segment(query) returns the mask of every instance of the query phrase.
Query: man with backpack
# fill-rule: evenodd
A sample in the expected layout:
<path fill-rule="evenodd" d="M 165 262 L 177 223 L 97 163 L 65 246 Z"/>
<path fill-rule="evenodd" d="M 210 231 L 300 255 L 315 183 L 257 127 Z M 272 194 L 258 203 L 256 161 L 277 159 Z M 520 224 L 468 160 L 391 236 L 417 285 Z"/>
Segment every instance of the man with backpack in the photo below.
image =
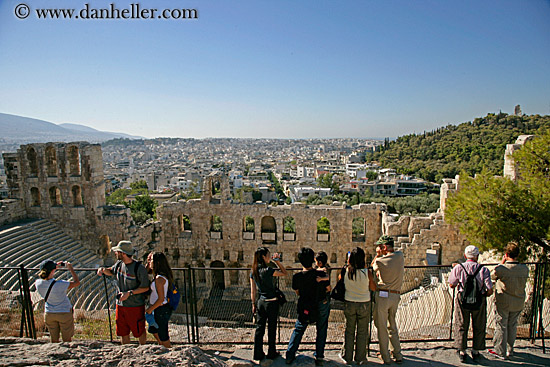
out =
<path fill-rule="evenodd" d="M 464 254 L 467 261 L 462 264 L 458 264 L 454 266 L 449 277 L 449 286 L 452 288 L 458 287 L 458 294 L 455 298 L 455 310 L 454 314 L 455 324 L 454 328 L 455 338 L 455 344 L 460 362 L 464 362 L 466 357 L 465 353 L 467 346 L 467 339 L 469 326 L 471 317 L 473 332 L 473 337 L 472 360 L 477 361 L 480 356 L 480 352 L 486 348 L 485 341 L 487 314 L 487 304 L 486 297 L 490 296 L 493 292 L 490 272 L 486 267 L 478 263 L 479 251 L 477 247 L 471 245 L 466 247 Z"/>
<path fill-rule="evenodd" d="M 97 272 L 98 276 L 106 275 L 115 277 L 119 291 L 117 295 L 116 308 L 116 334 L 121 337 L 121 344 L 128 344 L 130 341 L 130 332 L 138 339 L 140 344 L 145 344 L 147 336 L 145 326 L 145 295 L 149 290 L 150 284 L 146 268 L 141 262 L 135 261 L 132 257 L 135 251 L 130 241 L 123 240 L 119 242 L 117 246 L 111 249 L 115 254 L 118 261 L 111 268 L 100 267 Z"/>
<path fill-rule="evenodd" d="M 286 354 L 286 364 L 290 364 L 296 359 L 296 355 L 303 335 L 309 324 L 316 323 L 316 339 L 315 364 L 319 366 L 324 364 L 324 351 L 326 342 L 329 312 L 330 312 L 330 304 L 326 296 L 326 290 L 329 280 L 317 281 L 317 277 L 324 278 L 328 275 L 323 271 L 317 270 L 312 268 L 315 258 L 315 252 L 310 248 L 302 248 L 298 254 L 298 258 L 303 267 L 302 271 L 295 274 L 292 280 L 292 287 L 299 296 L 297 306 L 298 319 L 295 324 L 295 328 L 290 339 Z"/>

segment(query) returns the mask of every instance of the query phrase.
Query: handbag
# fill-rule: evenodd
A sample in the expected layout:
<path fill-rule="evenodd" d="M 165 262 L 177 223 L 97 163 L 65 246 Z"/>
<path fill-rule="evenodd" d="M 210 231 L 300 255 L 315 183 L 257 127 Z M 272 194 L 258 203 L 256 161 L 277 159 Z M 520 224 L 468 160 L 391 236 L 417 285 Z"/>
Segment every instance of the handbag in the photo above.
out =
<path fill-rule="evenodd" d="M 284 305 L 287 301 L 286 297 L 282 291 L 276 287 L 275 292 L 276 295 L 277 301 L 279 305 L 280 306 Z"/>
<path fill-rule="evenodd" d="M 345 271 L 345 267 L 344 267 L 341 272 L 341 277 L 340 277 L 331 293 L 331 298 L 338 301 L 345 301 L 345 285 L 344 281 Z"/>

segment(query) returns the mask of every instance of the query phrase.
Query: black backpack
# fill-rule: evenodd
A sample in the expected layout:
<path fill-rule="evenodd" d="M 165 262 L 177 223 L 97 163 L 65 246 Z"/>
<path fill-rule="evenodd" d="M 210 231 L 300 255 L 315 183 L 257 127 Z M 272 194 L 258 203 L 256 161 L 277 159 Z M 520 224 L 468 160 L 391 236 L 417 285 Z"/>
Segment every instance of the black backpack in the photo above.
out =
<path fill-rule="evenodd" d="M 462 264 L 458 264 L 463 268 L 467 275 L 466 283 L 462 286 L 464 287 L 463 291 L 459 293 L 459 301 L 462 307 L 467 310 L 479 310 L 481 306 L 483 300 L 482 287 L 480 287 L 476 279 L 477 275 L 483 266 L 484 265 L 479 265 L 476 270 L 472 274 L 468 274 L 466 268 Z"/>

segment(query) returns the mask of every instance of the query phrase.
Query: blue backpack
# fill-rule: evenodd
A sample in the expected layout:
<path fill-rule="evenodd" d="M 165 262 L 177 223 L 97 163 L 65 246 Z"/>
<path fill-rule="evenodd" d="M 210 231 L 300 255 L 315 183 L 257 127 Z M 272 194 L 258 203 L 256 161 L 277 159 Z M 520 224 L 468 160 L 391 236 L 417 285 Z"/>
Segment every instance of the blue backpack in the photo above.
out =
<path fill-rule="evenodd" d="M 175 284 L 171 284 L 169 288 L 167 297 L 168 299 L 168 303 L 174 311 L 176 310 L 179 304 L 181 298 L 181 294 L 179 293 L 178 289 Z"/>

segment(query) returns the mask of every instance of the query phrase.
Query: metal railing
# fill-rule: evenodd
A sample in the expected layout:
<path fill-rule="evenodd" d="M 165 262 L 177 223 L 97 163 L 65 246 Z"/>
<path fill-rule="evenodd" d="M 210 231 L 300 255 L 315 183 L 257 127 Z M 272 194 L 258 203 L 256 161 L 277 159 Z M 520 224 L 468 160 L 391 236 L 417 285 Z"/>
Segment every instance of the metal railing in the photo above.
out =
<path fill-rule="evenodd" d="M 175 280 L 181 294 L 181 303 L 173 314 L 169 329 L 172 342 L 210 344 L 248 344 L 252 341 L 255 327 L 250 298 L 250 268 L 200 268 L 173 268 Z M 453 337 L 453 310 L 455 291 L 447 286 L 451 266 L 406 266 L 401 298 L 397 315 L 397 320 L 400 337 L 403 342 L 416 341 L 450 341 Z M 95 268 L 77 269 L 82 284 L 68 292 L 68 296 L 75 307 L 75 339 L 90 339 L 113 340 L 114 312 L 116 286 L 112 277 L 97 277 Z M 46 332 L 43 320 L 43 301 L 33 288 L 37 270 L 22 267 L 0 267 L 0 278 L 17 277 L 18 286 L 8 289 L 0 284 L 0 335 L 6 335 L 35 338 L 44 336 Z M 530 277 L 527 286 L 527 297 L 524 310 L 518 322 L 518 338 L 531 339 L 544 339 L 546 330 L 550 323 L 550 301 L 544 297 L 547 263 L 529 263 Z M 280 289 L 285 293 L 288 302 L 280 308 L 278 328 L 278 342 L 285 345 L 290 338 L 297 315 L 296 310 L 297 296 L 291 288 L 292 275 L 302 269 L 289 269 L 289 276 L 276 278 Z M 343 344 L 345 321 L 342 302 L 332 301 L 329 322 L 327 344 Z M 494 296 L 490 296 L 487 303 L 487 338 L 492 338 L 495 321 Z M 315 342 L 315 327 L 309 327 L 302 340 L 306 344 Z M 330 275 L 332 286 L 336 283 L 338 269 L 332 269 Z M 376 327 L 371 327 L 371 342 L 377 341 Z M 59 272 L 59 278 L 69 277 L 68 272 Z M 490 268 L 497 264 L 485 265 Z"/>

